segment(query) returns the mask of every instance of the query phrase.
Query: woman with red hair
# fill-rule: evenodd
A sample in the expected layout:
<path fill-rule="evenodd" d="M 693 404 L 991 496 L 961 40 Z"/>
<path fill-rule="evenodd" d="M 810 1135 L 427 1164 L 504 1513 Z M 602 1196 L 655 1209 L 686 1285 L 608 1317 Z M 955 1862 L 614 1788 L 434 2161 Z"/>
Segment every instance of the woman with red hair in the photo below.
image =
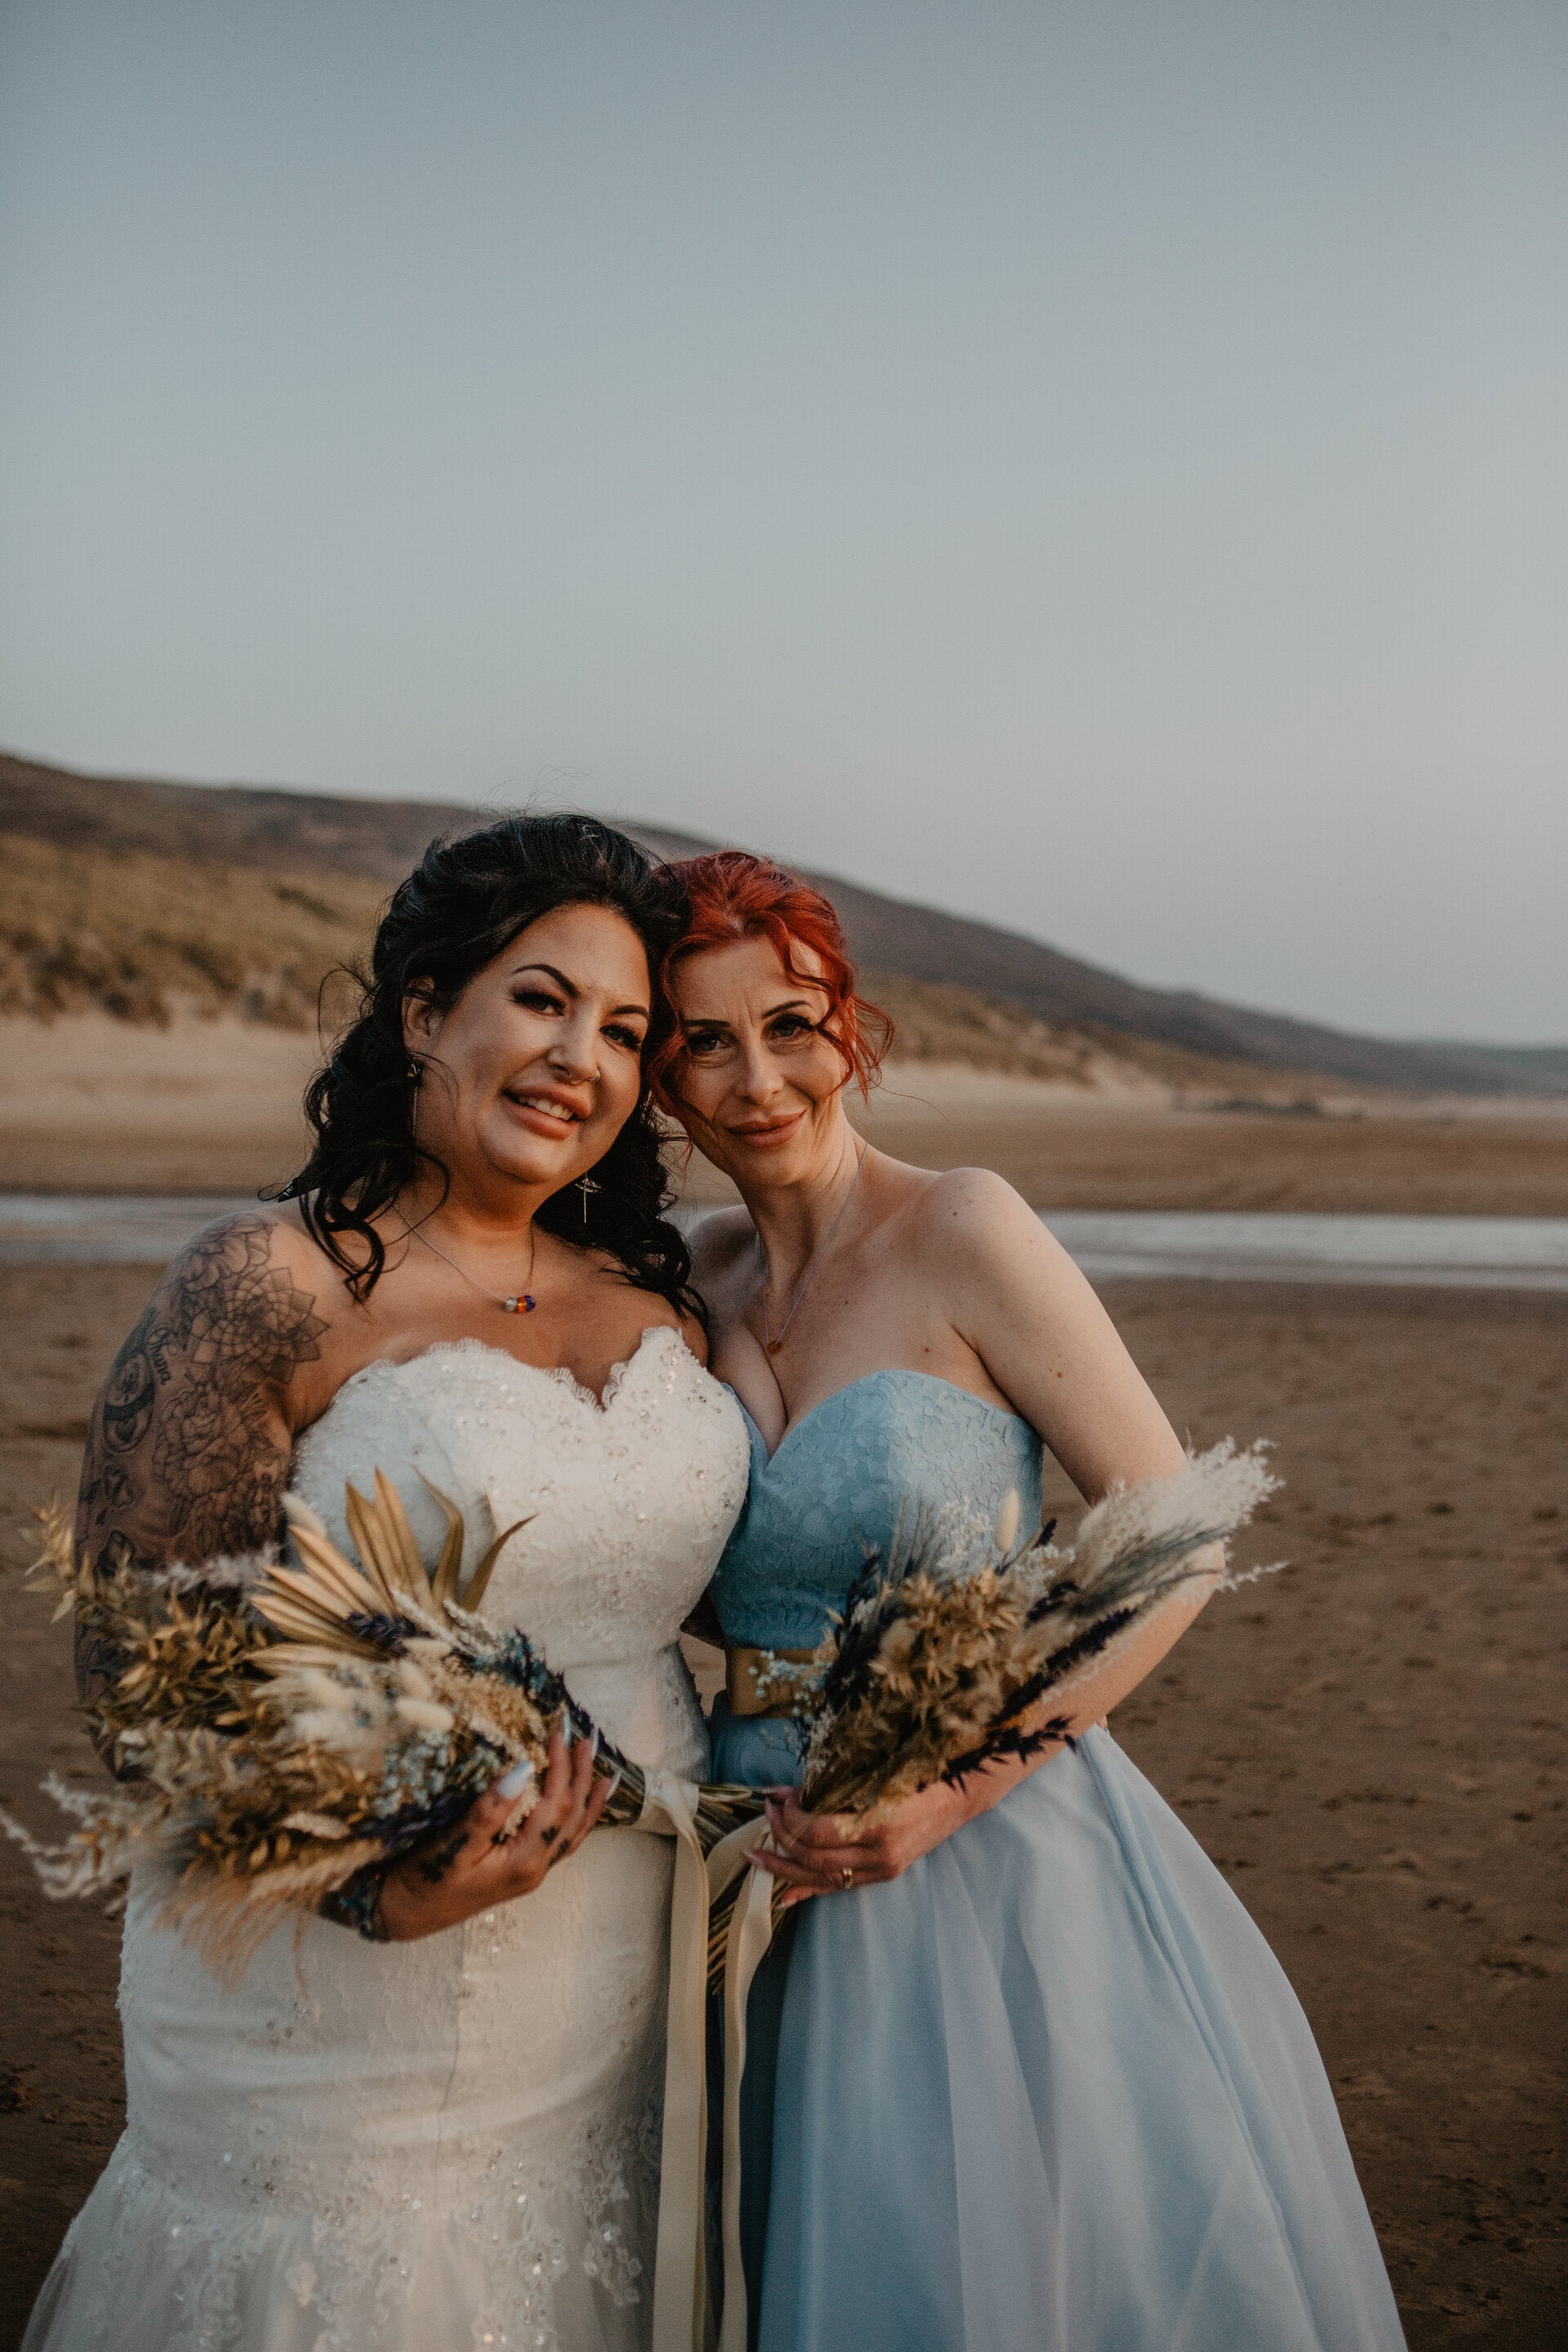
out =
<path fill-rule="evenodd" d="M 1038 1514 L 1044 1444 L 1087 1497 L 1180 1468 L 1184 1452 L 1085 1279 L 1018 1195 L 988 1171 L 921 1171 L 868 1147 L 845 1113 L 847 1090 L 873 1081 L 889 1024 L 858 997 L 840 925 L 827 899 L 770 863 L 729 852 L 683 865 L 690 913 L 664 968 L 678 1025 L 658 1076 L 663 1101 L 742 1199 L 700 1226 L 695 1278 L 711 1307 L 713 1364 L 746 1410 L 752 1450 L 750 1494 L 709 1591 L 727 1644 L 727 1687 L 713 1714 L 715 1774 L 773 1788 L 766 1862 L 796 1907 L 752 1990 L 742 2099 L 742 2220 L 751 2341 L 770 2352 L 1394 2352 L 1404 2338 L 1311 2032 L 1271 1953 L 1218 1873 L 1111 1738 L 1103 1719 L 1185 1631 L 1202 1600 L 1172 1599 L 1129 1647 L 1069 1692 L 1074 1738 L 1031 1764 L 1004 1763 L 905 1801 L 875 1823 L 802 1811 L 797 1728 L 758 1678 L 763 1653 L 805 1655 L 898 1519 L 959 1503 L 992 1519 L 1010 1490 Z"/>

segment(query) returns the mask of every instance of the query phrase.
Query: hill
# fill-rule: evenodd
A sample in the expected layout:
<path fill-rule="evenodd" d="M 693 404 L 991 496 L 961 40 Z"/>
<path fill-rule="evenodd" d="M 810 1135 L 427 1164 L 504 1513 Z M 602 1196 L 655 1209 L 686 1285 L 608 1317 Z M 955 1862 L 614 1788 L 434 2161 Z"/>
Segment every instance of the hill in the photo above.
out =
<path fill-rule="evenodd" d="M 161 1019 L 186 1001 L 202 1010 L 235 1004 L 263 1019 L 302 1022 L 321 974 L 366 936 L 377 902 L 437 835 L 486 821 L 495 811 L 434 802 L 370 800 L 239 785 L 216 787 L 89 776 L 0 753 L 0 837 L 8 837 L 0 886 L 0 1003 L 17 1013 L 96 1005 L 130 1018 Z M 1247 1071 L 1301 1074 L 1407 1091 L 1568 1092 L 1563 1055 L 1384 1041 L 1226 1003 L 1195 992 L 1148 989 L 1016 933 L 813 873 L 838 907 L 856 959 L 883 986 L 910 1050 L 1070 1078 L 1095 1053 L 1164 1076 L 1245 1085 Z M 640 839 L 665 856 L 713 845 L 667 828 L 634 825 Z"/>

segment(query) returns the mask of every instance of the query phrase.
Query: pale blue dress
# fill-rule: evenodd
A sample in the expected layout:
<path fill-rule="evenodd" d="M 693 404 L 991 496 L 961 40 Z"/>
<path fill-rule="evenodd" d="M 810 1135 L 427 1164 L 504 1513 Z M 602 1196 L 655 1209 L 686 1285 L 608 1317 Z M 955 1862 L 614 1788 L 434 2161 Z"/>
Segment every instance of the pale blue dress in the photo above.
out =
<path fill-rule="evenodd" d="M 753 1990 L 743 2118 L 752 2339 L 763 2352 L 1396 2352 L 1405 2341 L 1365 2205 L 1309 2024 L 1264 1938 L 1194 1841 L 1105 1730 L 1091 1731 L 889 1884 L 816 1899 L 798 1910 Z M 912 1506 L 974 1503 L 989 1517 L 1011 1486 L 1038 1511 L 1041 1449 L 1023 1420 L 929 1376 L 888 1370 L 834 1394 L 795 1427 L 771 1459 L 753 1424 L 751 1494 L 710 1587 L 728 1641 L 788 1649 L 815 1644 L 874 1546 Z M 733 1718 L 721 1698 L 713 1722 L 715 1777 L 754 1784 L 799 1780 L 797 1736 L 786 1720 Z"/>

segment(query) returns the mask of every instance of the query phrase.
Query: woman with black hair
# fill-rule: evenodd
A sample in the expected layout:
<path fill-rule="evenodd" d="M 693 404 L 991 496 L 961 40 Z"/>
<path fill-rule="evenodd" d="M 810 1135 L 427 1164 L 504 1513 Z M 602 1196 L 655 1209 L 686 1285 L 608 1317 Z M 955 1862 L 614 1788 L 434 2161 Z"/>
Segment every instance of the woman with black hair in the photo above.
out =
<path fill-rule="evenodd" d="M 744 1493 L 748 1446 L 735 1402 L 710 1377 L 683 1242 L 661 1214 L 667 1192 L 644 1067 L 660 1021 L 651 978 L 679 922 L 674 887 L 626 837 L 586 817 L 510 818 L 428 853 L 384 913 L 358 1017 L 308 1094 L 316 1148 L 275 1209 L 220 1220 L 171 1267 L 116 1362 L 92 1419 L 77 1532 L 88 1559 L 157 1571 L 276 1543 L 287 1486 L 345 1544 L 344 1486 L 390 1478 L 432 1563 L 446 1524 L 432 1487 L 463 1510 L 471 1561 L 515 1521 L 485 1606 L 527 1629 L 607 1733 L 638 1763 L 701 1773 L 705 1735 L 676 1635 L 709 1579 Z M 329 1918 L 275 1934 L 229 1990 L 157 1919 L 164 1887 L 138 1879 L 128 1906 L 121 1990 L 129 2099 L 126 2135 L 63 2247 L 25 2338 L 28 2352 L 412 2352 L 490 2343 L 627 2352 L 648 2343 L 670 1850 L 661 1839 L 609 1831 L 584 1845 L 605 1791 L 587 1751 L 556 1748 L 537 1802 L 516 1834 L 498 1843 L 523 1783 L 499 1782 L 443 1847 L 354 1883 Z M 116 1672 L 112 1656 L 79 1654 L 82 1682 Z"/>

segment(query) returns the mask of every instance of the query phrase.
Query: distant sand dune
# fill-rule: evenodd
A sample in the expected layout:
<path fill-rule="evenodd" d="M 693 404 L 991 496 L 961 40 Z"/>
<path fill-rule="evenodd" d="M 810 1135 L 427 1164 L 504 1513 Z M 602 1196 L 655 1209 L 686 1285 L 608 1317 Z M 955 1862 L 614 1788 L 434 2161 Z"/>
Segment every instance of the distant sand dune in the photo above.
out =
<path fill-rule="evenodd" d="M 341 955 L 346 935 L 363 932 L 376 902 L 414 866 L 430 840 L 491 819 L 496 809 L 84 775 L 0 753 L 0 1010 L 100 1004 L 135 1015 L 184 982 L 209 1011 L 247 990 L 275 1016 L 291 1017 L 310 992 L 321 951 Z M 1363 1084 L 1489 1094 L 1500 1085 L 1529 1093 L 1568 1093 L 1568 1048 L 1504 1049 L 1377 1039 L 1179 991 L 1149 988 L 1025 936 L 809 872 L 835 900 L 858 963 L 893 981 L 918 1059 L 954 1054 L 984 1064 L 1050 1075 L 1061 1050 L 1154 1051 L 1168 1062 L 1238 1063 L 1267 1076 L 1305 1069 Z M 658 855 L 678 857 L 718 845 L 637 822 L 630 828 Z"/>

